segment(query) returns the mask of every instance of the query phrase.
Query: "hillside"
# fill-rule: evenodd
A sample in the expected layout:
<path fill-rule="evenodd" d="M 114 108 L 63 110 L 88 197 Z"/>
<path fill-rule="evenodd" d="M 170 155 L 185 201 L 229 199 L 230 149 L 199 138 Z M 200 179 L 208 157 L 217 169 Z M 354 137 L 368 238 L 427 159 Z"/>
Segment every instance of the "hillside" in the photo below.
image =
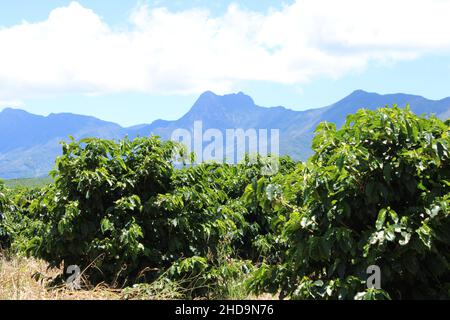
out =
<path fill-rule="evenodd" d="M 26 111 L 8 108 L 0 112 L 0 177 L 6 179 L 25 178 L 45 176 L 52 167 L 56 156 L 61 152 L 59 141 L 66 139 L 71 135 L 77 139 L 85 137 L 95 137 L 111 139 L 117 139 L 128 135 L 130 138 L 155 134 L 167 140 L 175 129 L 181 128 L 192 130 L 194 121 L 202 121 L 204 131 L 211 127 L 223 131 L 228 128 L 280 129 L 280 154 L 288 154 L 297 159 L 306 159 L 311 154 L 310 145 L 314 128 L 322 121 L 329 121 L 341 126 L 348 114 L 353 113 L 359 108 L 374 109 L 381 106 L 396 104 L 402 106 L 410 104 L 412 111 L 418 114 L 435 114 L 444 119 L 450 117 L 450 97 L 440 100 L 430 100 L 420 96 L 404 94 L 395 94 L 381 95 L 358 90 L 343 99 L 329 106 L 302 111 L 295 111 L 280 106 L 268 108 L 256 105 L 251 97 L 241 92 L 220 96 L 209 91 L 202 94 L 188 112 L 178 120 L 173 121 L 157 120 L 150 124 L 124 128 L 117 124 L 86 116 L 65 113 L 51 114 L 47 117 L 31 114 Z"/>

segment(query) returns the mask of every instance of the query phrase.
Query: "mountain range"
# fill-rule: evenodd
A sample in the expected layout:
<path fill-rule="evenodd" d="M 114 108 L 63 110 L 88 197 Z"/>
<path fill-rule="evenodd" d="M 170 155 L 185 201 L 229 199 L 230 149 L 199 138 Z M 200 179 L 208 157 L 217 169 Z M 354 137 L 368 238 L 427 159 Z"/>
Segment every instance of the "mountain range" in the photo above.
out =
<path fill-rule="evenodd" d="M 396 104 L 400 106 L 410 105 L 411 110 L 417 114 L 434 114 L 443 119 L 450 118 L 450 97 L 439 100 L 430 100 L 420 96 L 404 94 L 391 94 L 383 95 L 358 90 L 343 99 L 329 106 L 301 111 L 295 111 L 281 106 L 273 107 L 263 107 L 256 105 L 251 97 L 241 92 L 221 96 L 209 91 L 202 94 L 187 113 L 179 119 L 173 121 L 157 120 L 152 123 L 125 128 L 115 123 L 105 121 L 92 117 L 67 113 L 51 114 L 47 116 L 35 115 L 22 110 L 7 108 L 0 112 L 0 178 L 8 179 L 46 176 L 54 164 L 54 160 L 61 152 L 60 140 L 67 140 L 70 134 L 76 139 L 87 137 L 96 137 L 108 139 L 119 139 L 127 136 L 131 138 L 153 134 L 169 139 L 173 130 L 182 128 L 192 130 L 194 121 L 203 121 L 203 130 L 214 128 L 223 131 L 230 128 L 279 129 L 280 135 L 280 154 L 288 154 L 297 159 L 306 160 L 311 154 L 311 141 L 315 127 L 322 121 L 334 122 L 338 127 L 343 124 L 347 115 L 355 112 L 360 108 L 374 109 L 382 106 Z"/>

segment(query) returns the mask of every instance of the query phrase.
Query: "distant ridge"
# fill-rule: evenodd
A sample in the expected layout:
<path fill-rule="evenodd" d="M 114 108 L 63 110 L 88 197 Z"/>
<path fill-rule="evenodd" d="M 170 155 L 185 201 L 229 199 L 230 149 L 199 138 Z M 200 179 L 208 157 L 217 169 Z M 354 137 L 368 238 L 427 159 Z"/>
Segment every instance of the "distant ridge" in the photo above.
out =
<path fill-rule="evenodd" d="M 450 118 L 450 97 L 439 100 L 430 100 L 419 96 L 399 93 L 383 95 L 357 90 L 330 106 L 302 111 L 296 111 L 279 106 L 268 108 L 256 105 L 251 97 L 241 92 L 221 96 L 209 91 L 202 93 L 190 110 L 182 117 L 176 121 L 157 120 L 151 123 L 125 128 L 117 124 L 92 117 L 67 113 L 51 114 L 46 117 L 32 114 L 19 109 L 7 108 L 0 112 L 0 178 L 8 179 L 46 176 L 53 166 L 55 158 L 62 152 L 58 141 L 65 140 L 70 134 L 77 139 L 85 137 L 95 137 L 111 139 L 117 139 L 127 136 L 131 138 L 156 134 L 167 140 L 175 129 L 182 128 L 192 130 L 194 121 L 202 121 L 204 130 L 211 128 L 223 130 L 232 128 L 280 129 L 280 154 L 288 154 L 297 159 L 306 159 L 311 153 L 310 146 L 314 128 L 322 121 L 334 122 L 338 127 L 343 124 L 347 115 L 353 113 L 360 108 L 374 109 L 382 106 L 396 104 L 400 106 L 410 105 L 412 111 L 418 114 L 434 114 L 443 119 Z"/>

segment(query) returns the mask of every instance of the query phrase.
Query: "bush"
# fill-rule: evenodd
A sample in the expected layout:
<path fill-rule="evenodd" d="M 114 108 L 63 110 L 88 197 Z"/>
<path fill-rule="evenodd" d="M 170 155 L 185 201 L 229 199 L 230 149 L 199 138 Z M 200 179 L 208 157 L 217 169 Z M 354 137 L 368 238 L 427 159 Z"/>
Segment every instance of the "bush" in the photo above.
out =
<path fill-rule="evenodd" d="M 22 236 L 18 239 L 30 239 L 20 244 L 22 249 L 33 255 L 46 260 L 53 266 L 61 266 L 77 265 L 82 269 L 92 266 L 86 273 L 93 281 L 104 280 L 125 280 L 129 275 L 136 276 L 145 262 L 152 266 L 159 266 L 165 259 L 155 248 L 161 234 L 168 234 L 168 217 L 164 217 L 154 207 L 158 195 L 171 190 L 171 177 L 174 171 L 171 161 L 174 154 L 178 149 L 176 145 L 170 142 L 163 143 L 155 138 L 147 139 L 141 138 L 133 141 L 125 140 L 118 142 L 96 139 L 88 139 L 63 144 L 63 155 L 57 159 L 56 168 L 53 174 L 55 185 L 43 189 L 42 194 L 31 200 L 25 211 L 29 219 L 33 220 L 33 227 L 22 228 Z"/>
<path fill-rule="evenodd" d="M 7 201 L 5 193 L 4 186 L 3 182 L 0 179 L 0 249 L 5 248 L 9 242 L 8 239 L 9 238 L 6 231 L 4 223 L 6 207 L 6 201 Z"/>
<path fill-rule="evenodd" d="M 298 191 L 295 197 L 287 196 L 292 208 L 290 218 L 282 230 L 288 246 L 284 263 L 280 266 L 262 265 L 249 286 L 255 291 L 281 291 L 281 296 L 297 299 L 367 299 L 390 298 L 399 299 L 446 298 L 450 297 L 450 160 L 448 150 L 450 143 L 450 127 L 434 116 L 427 118 L 416 116 L 407 109 L 394 108 L 381 108 L 375 111 L 360 110 L 354 115 L 349 116 L 343 128 L 338 131 L 333 124 L 323 123 L 318 126 L 313 143 L 314 155 L 303 169 L 294 173 L 297 182 L 291 186 Z M 380 266 L 381 273 L 381 290 L 366 288 L 367 268 L 372 265 Z M 292 176 L 285 181 L 292 182 Z"/>
<path fill-rule="evenodd" d="M 92 282 L 105 281 L 119 285 L 141 281 L 151 281 L 157 278 L 175 262 L 192 257 L 216 257 L 219 242 L 226 238 L 229 247 L 241 256 L 251 256 L 245 251 L 252 245 L 246 242 L 254 230 L 259 230 L 240 198 L 248 184 L 260 175 L 261 165 L 258 161 L 250 163 L 249 158 L 238 166 L 210 163 L 176 169 L 173 164 L 174 156 L 183 157 L 183 148 L 172 142 L 163 142 L 155 137 L 116 142 L 97 139 L 86 139 L 63 144 L 63 155 L 57 159 L 56 168 L 53 172 L 54 184 L 16 197 L 16 211 L 20 212 L 21 223 L 16 225 L 14 246 L 18 250 L 45 260 L 57 267 L 63 264 L 64 270 L 71 265 L 78 265 Z"/>
<path fill-rule="evenodd" d="M 176 261 L 168 270 L 164 278 L 172 283 L 177 283 L 179 287 L 179 292 L 183 292 L 183 299 L 194 299 L 200 297 L 211 299 L 244 299 L 248 298 L 248 292 L 245 286 L 246 281 L 253 270 L 254 266 L 250 260 L 235 259 L 232 255 L 222 255 L 220 254 L 212 259 L 207 257 L 194 256 Z"/>
<path fill-rule="evenodd" d="M 245 287 L 254 293 L 269 292 L 293 299 L 388 299 L 448 298 L 450 294 L 450 154 L 450 125 L 433 117 L 417 117 L 408 110 L 393 107 L 374 111 L 362 110 L 348 117 L 343 129 L 337 130 L 333 124 L 323 123 L 318 126 L 313 142 L 314 154 L 307 163 L 297 163 L 286 157 L 280 158 L 279 172 L 271 177 L 261 173 L 267 159 L 246 157 L 239 165 L 208 163 L 192 166 L 174 166 L 174 158 L 185 158 L 184 149 L 174 142 L 162 142 L 156 137 L 117 141 L 86 139 L 63 144 L 63 155 L 58 158 L 53 173 L 54 183 L 39 189 L 6 190 L 0 184 L 0 244 L 47 261 L 54 267 L 78 265 L 92 283 L 105 281 L 119 286 L 142 282 L 148 283 L 130 289 L 130 296 L 142 297 L 161 288 L 166 296 L 224 298 L 246 296 Z M 381 288 L 367 288 L 368 268 L 374 265 L 381 269 Z"/>

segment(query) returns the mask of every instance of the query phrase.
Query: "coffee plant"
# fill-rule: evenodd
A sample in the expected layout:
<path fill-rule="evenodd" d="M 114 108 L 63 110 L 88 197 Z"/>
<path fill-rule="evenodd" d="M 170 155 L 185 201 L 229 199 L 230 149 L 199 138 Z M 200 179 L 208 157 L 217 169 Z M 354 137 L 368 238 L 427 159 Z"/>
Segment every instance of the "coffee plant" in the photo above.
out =
<path fill-rule="evenodd" d="M 416 116 L 408 109 L 393 107 L 371 111 L 362 109 L 349 117 L 341 130 L 330 123 L 321 123 L 317 128 L 313 143 L 314 154 L 305 164 L 286 157 L 279 158 L 278 172 L 272 176 L 263 173 L 269 158 L 247 156 L 237 165 L 213 163 L 187 165 L 184 160 L 192 157 L 179 144 L 154 137 L 115 141 L 96 139 L 72 140 L 61 145 L 63 150 L 52 173 L 53 183 L 41 188 L 7 190 L 0 183 L 0 247 L 45 260 L 53 267 L 79 266 L 85 278 L 93 284 L 103 282 L 119 287 L 134 285 L 129 294 L 138 296 L 162 288 L 164 296 L 222 298 L 267 292 L 289 299 L 448 299 L 450 295 L 450 121 L 443 122 L 435 117 Z M 380 269 L 380 286 L 370 286 L 368 270 L 374 266 Z M 168 288 L 177 288 L 177 294 L 167 293 Z"/>
<path fill-rule="evenodd" d="M 5 193 L 4 186 L 3 182 L 0 179 L 0 249 L 6 247 L 8 241 L 8 237 L 5 226 L 5 221 L 6 201 L 7 201 Z"/>
<path fill-rule="evenodd" d="M 20 251 L 47 261 L 54 267 L 76 265 L 80 267 L 92 282 L 105 281 L 119 285 L 137 281 L 148 281 L 156 278 L 176 261 L 194 256 L 209 257 L 214 262 L 219 241 L 227 240 L 228 246 L 244 256 L 247 248 L 253 245 L 246 242 L 259 230 L 240 198 L 246 187 L 260 172 L 261 163 L 247 159 L 238 166 L 214 164 L 204 164 L 176 169 L 173 163 L 174 157 L 182 157 L 184 150 L 174 142 L 163 142 L 155 137 L 116 142 L 97 139 L 86 139 L 63 144 L 63 155 L 57 159 L 56 167 L 52 174 L 55 181 L 53 185 L 17 196 L 16 205 L 22 222 L 16 225 L 14 246 Z"/>
<path fill-rule="evenodd" d="M 313 143 L 314 155 L 304 167 L 293 175 L 297 181 L 291 185 L 297 196 L 288 195 L 292 209 L 289 219 L 282 230 L 288 246 L 284 265 L 279 266 L 263 265 L 250 284 L 252 290 L 281 291 L 282 296 L 298 299 L 368 299 L 389 298 L 397 299 L 450 298 L 450 157 L 448 151 L 450 144 L 450 127 L 433 116 L 426 118 L 416 116 L 408 110 L 395 107 L 380 109 L 376 111 L 360 110 L 347 118 L 345 125 L 339 131 L 332 123 L 323 123 L 318 126 Z M 367 268 L 374 265 L 381 269 L 381 288 L 366 289 Z M 286 179 L 287 183 L 293 183 L 291 176 Z"/>

